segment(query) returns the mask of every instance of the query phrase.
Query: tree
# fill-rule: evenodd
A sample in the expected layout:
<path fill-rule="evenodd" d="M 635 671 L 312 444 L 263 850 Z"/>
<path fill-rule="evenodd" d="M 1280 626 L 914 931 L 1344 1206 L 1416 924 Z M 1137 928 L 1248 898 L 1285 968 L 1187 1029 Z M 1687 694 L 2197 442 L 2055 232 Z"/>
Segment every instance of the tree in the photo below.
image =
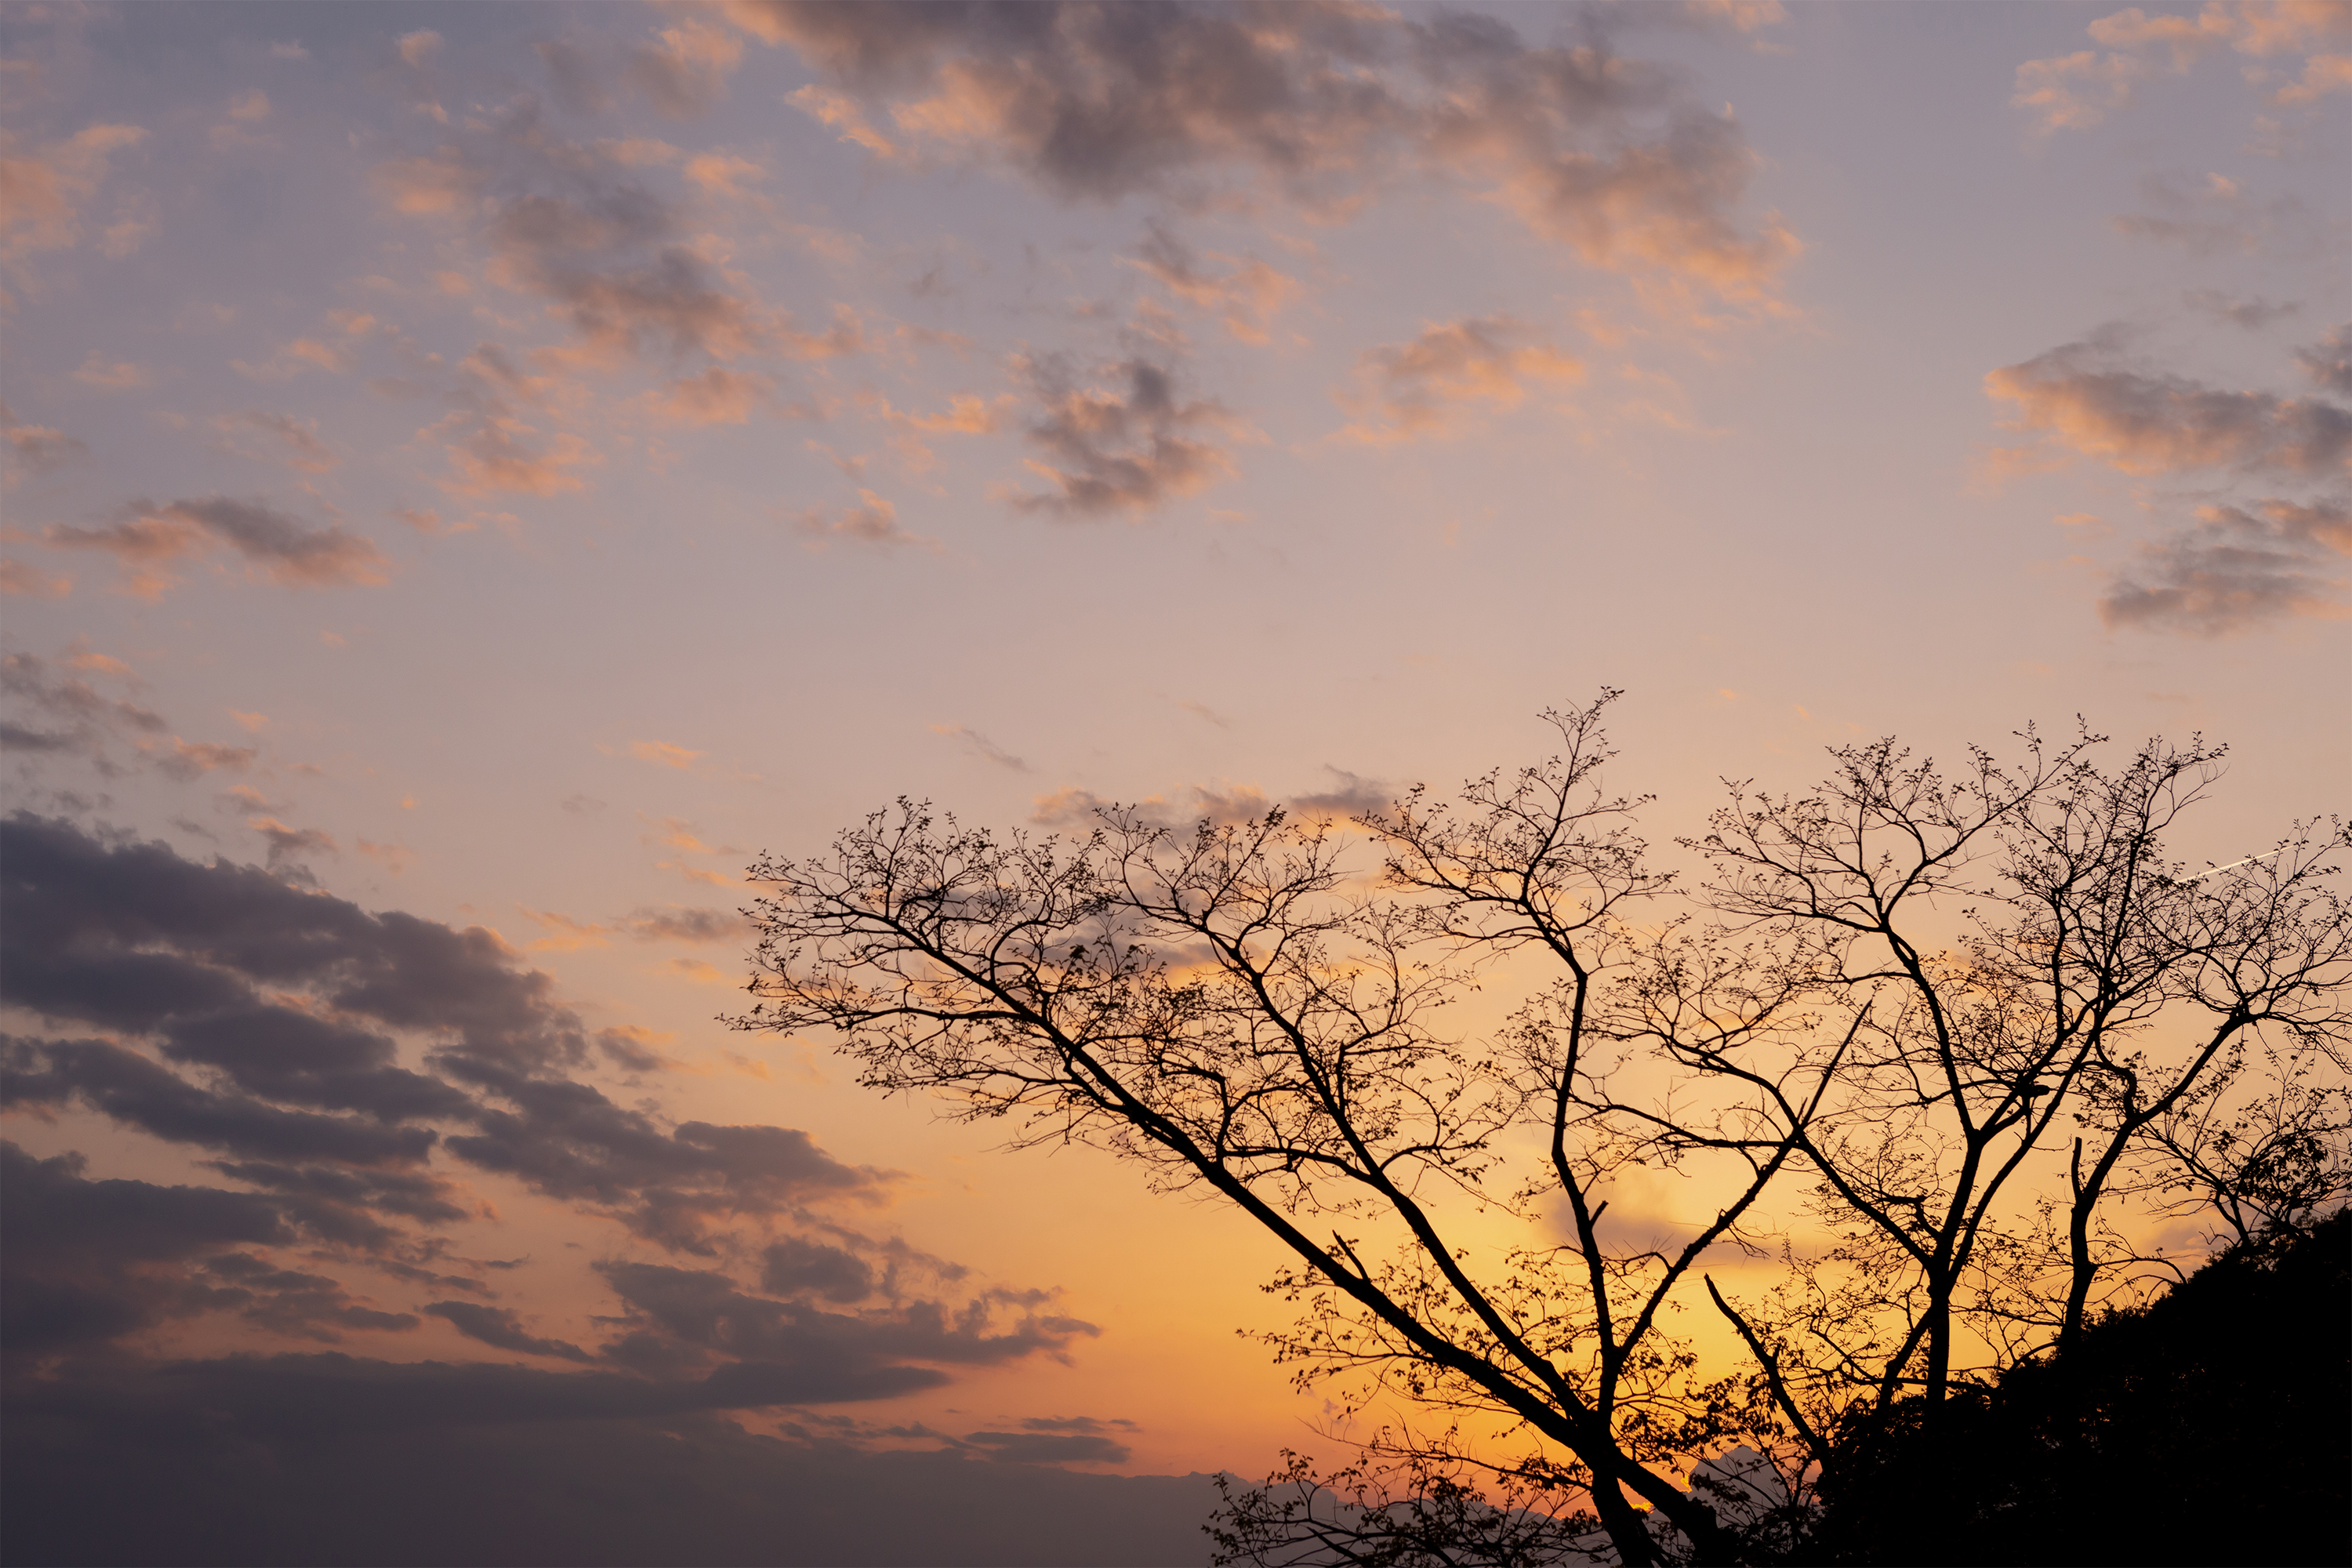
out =
<path fill-rule="evenodd" d="M 2106 1313 L 2054 1355 L 2010 1366 L 1996 1379 L 1960 1393 L 1935 1423 L 1916 1397 L 1845 1454 L 1809 1544 L 1809 1559 L 1824 1563 L 2158 1564 L 2342 1563 L 2352 1529 L 2352 1444 L 2345 1413 L 2352 1405 L 2352 1215 L 2340 1209 L 2325 1220 L 2265 1227 L 2234 1242 L 2152 1304 Z M 2144 1505 L 2153 1479 L 2161 1478 L 2162 1505 Z"/>
<path fill-rule="evenodd" d="M 2346 920 L 2307 831 L 2262 873 L 2192 881 L 2155 859 L 2157 834 L 2219 753 L 2150 747 L 2116 780 L 2089 767 L 2093 739 L 2006 772 L 1979 753 L 1958 787 L 1886 744 L 1839 752 L 1836 779 L 1803 799 L 1741 799 L 1695 847 L 1718 868 L 1696 907 L 1647 862 L 1630 799 L 1601 789 L 1607 694 L 1553 715 L 1559 753 L 1435 802 L 1422 789 L 1354 824 L 1381 854 L 1376 879 L 1358 879 L 1339 826 L 1284 815 L 1180 833 L 1113 807 L 1082 841 L 988 833 L 902 798 L 810 859 L 760 858 L 754 1007 L 739 1027 L 835 1030 L 872 1088 L 946 1094 L 967 1118 L 1007 1120 L 1014 1144 L 1084 1141 L 1145 1164 L 1160 1186 L 1209 1189 L 1277 1238 L 1294 1260 L 1274 1284 L 1301 1313 L 1272 1343 L 1303 1383 L 1329 1382 L 1351 1410 L 1394 1393 L 1444 1418 L 1443 1431 L 1383 1426 L 1343 1483 L 1360 1506 L 1318 1512 L 1322 1479 L 1293 1468 L 1294 1508 L 1257 1493 L 1231 1514 L 1234 1549 L 1266 1558 L 1280 1530 L 1356 1529 L 1370 1561 L 1414 1562 L 1412 1530 L 1501 1531 L 1519 1561 L 1599 1545 L 1624 1563 L 1739 1561 L 1780 1551 L 1843 1422 L 1950 1384 L 1969 1310 L 2010 1312 L 2038 1286 L 2032 1237 L 2013 1234 L 2004 1194 L 2074 1106 L 2134 1152 L 2205 1084 L 2240 1064 L 2230 1042 L 2280 1019 L 2327 1051 L 2341 1046 Z M 1704 1185 L 1710 1211 L 1673 1236 L 1605 1218 L 1633 1167 L 1675 1169 Z M 1725 1488 L 1677 1484 L 1694 1462 L 1745 1440 L 1787 1463 L 1779 1506 L 1727 1507 Z M 1667 1321 L 1702 1289 L 1739 1327 L 1758 1366 L 1708 1377 Z M 2231 1032 L 2189 1064 L 2133 1055 L 2168 1010 L 2228 998 Z M 1791 1272 L 1777 1301 L 1739 1303 L 1698 1276 L 1703 1260 L 1779 1243 Z M 1497 1251 L 1464 1245 L 1457 1224 L 1471 1208 L 1515 1216 L 1528 1240 Z M 2100 1143 L 2069 1208 L 2098 1216 L 2117 1163 Z M 1843 1246 L 1809 1257 L 1789 1236 L 1802 1199 Z M 2067 1301 L 2115 1262 L 2070 1254 Z M 1517 984 L 1520 1003 L 1499 1020 L 1480 990 Z M 1975 899 L 1972 924 L 1948 931 L 1959 895 Z"/>

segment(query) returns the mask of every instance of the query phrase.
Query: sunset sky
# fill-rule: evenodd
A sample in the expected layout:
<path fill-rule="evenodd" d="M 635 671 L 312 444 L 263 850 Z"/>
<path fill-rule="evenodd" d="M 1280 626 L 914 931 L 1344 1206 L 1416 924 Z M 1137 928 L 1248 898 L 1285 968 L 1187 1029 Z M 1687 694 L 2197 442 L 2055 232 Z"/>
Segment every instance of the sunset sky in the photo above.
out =
<path fill-rule="evenodd" d="M 804 854 L 902 794 L 998 826 L 1081 832 L 1101 802 L 1224 820 L 1285 802 L 1343 815 L 1538 753 L 1538 711 L 1618 687 L 1615 773 L 1669 858 L 1733 779 L 1801 788 L 1832 744 L 1890 733 L 1941 756 L 2023 728 L 2226 740 L 2232 769 L 2179 855 L 2223 862 L 2344 798 L 2352 533 L 2352 6 L 2059 5 L 828 5 L 739 0 L 703 5 L 10 5 L 0 11 L 5 604 L 7 1161 L 11 1429 L 63 1444 L 286 1432 L 394 1469 L 500 1421 L 555 1474 L 628 1473 L 655 1431 L 685 1430 L 753 1489 L 882 1495 L 864 1454 L 926 1452 L 905 1530 L 986 1506 L 1043 1562 L 1088 1507 L 1138 1541 L 1195 1540 L 1202 1481 L 1120 1504 L 1071 1475 L 1262 1474 L 1322 1417 L 1241 1331 L 1285 1321 L 1248 1225 L 1095 1152 L 1002 1153 L 997 1134 L 862 1091 L 824 1039 L 740 1034 L 752 857 Z"/>

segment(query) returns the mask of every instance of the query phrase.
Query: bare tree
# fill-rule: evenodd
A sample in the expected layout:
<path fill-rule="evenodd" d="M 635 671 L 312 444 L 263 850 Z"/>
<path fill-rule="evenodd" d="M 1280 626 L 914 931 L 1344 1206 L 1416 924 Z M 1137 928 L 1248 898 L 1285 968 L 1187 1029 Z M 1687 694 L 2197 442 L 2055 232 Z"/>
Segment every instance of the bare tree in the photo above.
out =
<path fill-rule="evenodd" d="M 1732 952 L 1720 926 L 1688 940 L 1635 978 L 1651 1039 L 1696 1079 L 1739 1085 L 1754 1096 L 1759 1139 L 1787 1137 L 1813 1184 L 1811 1211 L 1837 1245 L 1790 1261 L 1789 1279 L 1771 1302 L 1740 1307 L 1714 1293 L 1753 1351 L 1810 1463 L 1830 1463 L 1835 1427 L 1916 1394 L 1933 1406 L 1948 1392 L 1973 1311 L 1981 1371 L 2078 1337 L 2102 1279 L 2122 1276 L 2138 1256 L 2107 1217 L 2127 1155 L 2162 1158 L 2183 1110 L 2227 1097 L 2266 1027 L 2342 1070 L 2352 1029 L 2342 998 L 2352 963 L 2352 917 L 2325 885 L 2345 830 L 2302 824 L 2273 853 L 2218 875 L 2192 878 L 2163 858 L 2162 835 L 2218 776 L 2219 750 L 2151 742 L 2113 775 L 2095 765 L 2090 734 L 2052 754 L 2027 734 L 2023 763 L 2008 768 L 1979 751 L 1957 779 L 1885 742 L 1838 751 L 1833 778 L 1805 797 L 1738 796 L 1695 847 L 1716 869 L 1705 900 L 1734 923 L 1744 945 Z M 2053 1150 L 2065 1149 L 2063 1243 L 2042 1246 L 2025 1215 Z M 1720 1133 L 1662 1116 L 1654 1134 L 1664 1149 L 1707 1147 Z M 1808 1072 L 1828 1084 L 1800 1102 L 1784 1086 Z"/>
<path fill-rule="evenodd" d="M 2298 849 L 2269 902 L 2157 868 L 2154 835 L 2201 786 L 2215 752 L 2148 751 L 2116 781 L 2089 768 L 2090 738 L 2009 771 L 1979 752 L 1957 785 L 1887 745 L 1839 752 L 1836 778 L 1802 799 L 1738 798 L 1698 847 L 1719 872 L 1696 920 L 1629 826 L 1637 802 L 1601 790 L 1603 698 L 1557 715 L 1558 755 L 1434 802 L 1422 790 L 1355 823 L 1382 852 L 1376 879 L 1350 871 L 1340 829 L 1284 816 L 1177 834 L 1114 807 L 1082 841 L 988 833 L 902 799 L 807 860 L 761 858 L 751 1029 L 835 1031 L 870 1087 L 944 1094 L 966 1118 L 1006 1120 L 1014 1145 L 1080 1141 L 1144 1163 L 1157 1185 L 1213 1191 L 1284 1244 L 1293 1261 L 1274 1284 L 1300 1311 L 1276 1354 L 1353 1411 L 1396 1394 L 1453 1423 L 1437 1437 L 1384 1426 L 1359 1466 L 1326 1479 L 1301 1467 L 1228 1512 L 1233 1551 L 1278 1562 L 1270 1542 L 1355 1539 L 1360 1562 L 1553 1561 L 1602 1547 L 1622 1562 L 1764 1560 L 1785 1548 L 1807 1470 L 1830 1456 L 1838 1417 L 1951 1381 L 1966 1282 L 1997 1274 L 2014 1245 L 2008 1188 L 2078 1105 L 2127 1152 L 2167 1129 L 2266 1020 L 2340 1042 L 2345 914 L 2312 889 L 2327 867 Z M 1738 1303 L 1703 1283 L 1759 1357 L 1754 1374 L 1708 1377 L 1666 1321 L 1700 1286 L 1700 1261 L 1780 1241 L 1791 1270 L 1776 1301 Z M 1768 1530 L 1714 1487 L 1677 1484 L 1696 1462 L 1740 1440 L 1786 1447 L 1790 1474 Z M 1672 1234 L 1605 1217 L 1629 1174 L 1664 1167 L 1696 1176 L 1710 1210 Z M 2217 1005 L 2233 1027 L 2218 1045 L 2158 1068 L 2144 1036 L 2175 1007 Z M 1499 1251 L 1465 1243 L 1462 1218 L 1497 1208 L 1527 1223 L 1529 1244 Z M 2095 1215 L 2120 1159 L 2099 1143 L 2071 1198 Z M 1487 1535 L 1501 1557 L 1412 1555 L 1445 1531 Z M 1787 1236 L 1807 1201 L 1843 1245 L 1807 1254 Z M 1516 983 L 1521 1001 L 1498 1025 L 1484 996 Z"/>

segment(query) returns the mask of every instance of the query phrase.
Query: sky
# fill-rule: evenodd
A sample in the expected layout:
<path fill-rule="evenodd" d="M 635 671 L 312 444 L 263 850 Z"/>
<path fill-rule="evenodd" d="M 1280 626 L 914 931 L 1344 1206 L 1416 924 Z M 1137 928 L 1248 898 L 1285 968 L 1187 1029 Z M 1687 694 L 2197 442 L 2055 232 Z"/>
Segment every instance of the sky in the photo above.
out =
<path fill-rule="evenodd" d="M 1212 1471 L 1259 1476 L 1323 1419 L 1244 1332 L 1281 1327 L 1270 1247 L 1230 1216 L 1086 1150 L 1007 1153 L 992 1131 L 864 1091 L 824 1039 L 740 1033 L 752 858 L 804 855 L 902 795 L 998 827 L 1080 832 L 1104 802 L 1225 821 L 1277 805 L 1343 815 L 1537 755 L 1543 710 L 1616 688 L 1614 773 L 1668 856 L 1736 780 L 1801 789 L 1832 745 L 1889 734 L 1937 756 L 2041 730 L 2227 741 L 2231 772 L 2179 854 L 2225 862 L 2343 799 L 2352 537 L 2352 8 L 2340 4 L 1374 5 L 52 5 L 0 9 L 0 379 L 6 1158 L 10 1490 L 46 1504 L 16 1542 L 138 1545 L 156 1519 L 102 1504 L 135 1471 L 225 1560 L 357 1555 L 748 1560 L 791 1538 L 809 1560 L 1173 1561 L 1198 1556 Z"/>

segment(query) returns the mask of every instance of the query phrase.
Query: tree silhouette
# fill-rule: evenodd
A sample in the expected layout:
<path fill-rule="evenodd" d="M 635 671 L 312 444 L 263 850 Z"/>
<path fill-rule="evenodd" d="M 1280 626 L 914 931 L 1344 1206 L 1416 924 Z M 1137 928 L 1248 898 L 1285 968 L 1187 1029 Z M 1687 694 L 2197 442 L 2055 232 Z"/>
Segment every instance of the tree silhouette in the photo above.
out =
<path fill-rule="evenodd" d="M 1350 1413 L 1400 1397 L 1439 1424 L 1381 1426 L 1356 1465 L 1327 1479 L 1300 1462 L 1227 1510 L 1225 1551 L 1265 1563 L 1354 1540 L 1362 1562 L 1766 1560 L 1786 1552 L 1855 1435 L 1947 1402 L 1964 1350 L 1996 1365 L 2033 1351 L 2019 1326 L 2076 1338 L 2102 1277 L 2126 1272 L 2096 1226 L 2122 1170 L 2190 1104 L 2216 1103 L 2266 1024 L 2317 1052 L 2341 1051 L 2347 917 L 2320 883 L 2344 835 L 2301 829 L 2265 862 L 2200 881 L 2158 858 L 2160 830 L 2205 787 L 2218 752 L 2151 745 L 2112 778 L 2091 765 L 2095 736 L 2006 769 L 1980 752 L 1954 784 L 1887 744 L 1838 752 L 1831 784 L 1801 799 L 1738 798 L 1696 848 L 1717 868 L 1696 907 L 1647 862 L 1630 799 L 1601 788 L 1603 697 L 1549 716 L 1561 749 L 1543 763 L 1475 779 L 1450 801 L 1420 791 L 1355 822 L 1381 855 L 1367 882 L 1337 825 L 1284 815 L 1179 833 L 1112 807 L 1083 840 L 989 833 L 903 798 L 808 859 L 760 858 L 752 1029 L 835 1031 L 871 1088 L 943 1094 L 969 1119 L 1003 1119 L 1016 1145 L 1078 1140 L 1139 1162 L 1158 1186 L 1210 1191 L 1281 1241 L 1294 1260 L 1273 1284 L 1298 1310 L 1275 1353 Z M 2012 1186 L 2056 1141 L 2062 1115 L 2081 1120 L 2092 1156 L 2067 1194 L 2068 1238 L 2021 1221 Z M 1704 1289 L 1758 1356 L 1749 1373 L 1707 1376 L 1668 1320 Z M 1683 1226 L 1607 1221 L 1612 1198 L 1641 1170 L 1686 1174 L 1706 1208 Z M 1705 1259 L 1780 1248 L 1784 1286 L 1768 1300 L 1739 1302 L 1698 1275 Z M 1759 1487 L 1692 1466 L 1744 1442 L 1780 1469 Z M 1461 1223 L 1475 1210 L 1523 1222 L 1521 1245 L 1471 1246 Z M 1448 1533 L 1485 1539 L 1465 1557 L 1427 1556 Z M 1496 1023 L 1483 996 L 1517 985 L 1518 1005 Z M 1836 1237 L 1827 1253 L 1798 1248 L 1799 1223 Z M 2217 1022 L 2183 1046 L 2176 1022 L 2219 1010 Z"/>
<path fill-rule="evenodd" d="M 1823 1494 L 1824 1510 L 1809 1544 L 1811 1561 L 1866 1563 L 2343 1563 L 2352 1549 L 2352 1213 L 2341 1210 L 2305 1230 L 2285 1225 L 2245 1237 L 2149 1306 L 2121 1309 L 2089 1325 L 2054 1356 L 2012 1365 L 1991 1384 L 1964 1388 L 1934 1422 L 1916 1395 L 1884 1421 L 1853 1429 Z"/>

